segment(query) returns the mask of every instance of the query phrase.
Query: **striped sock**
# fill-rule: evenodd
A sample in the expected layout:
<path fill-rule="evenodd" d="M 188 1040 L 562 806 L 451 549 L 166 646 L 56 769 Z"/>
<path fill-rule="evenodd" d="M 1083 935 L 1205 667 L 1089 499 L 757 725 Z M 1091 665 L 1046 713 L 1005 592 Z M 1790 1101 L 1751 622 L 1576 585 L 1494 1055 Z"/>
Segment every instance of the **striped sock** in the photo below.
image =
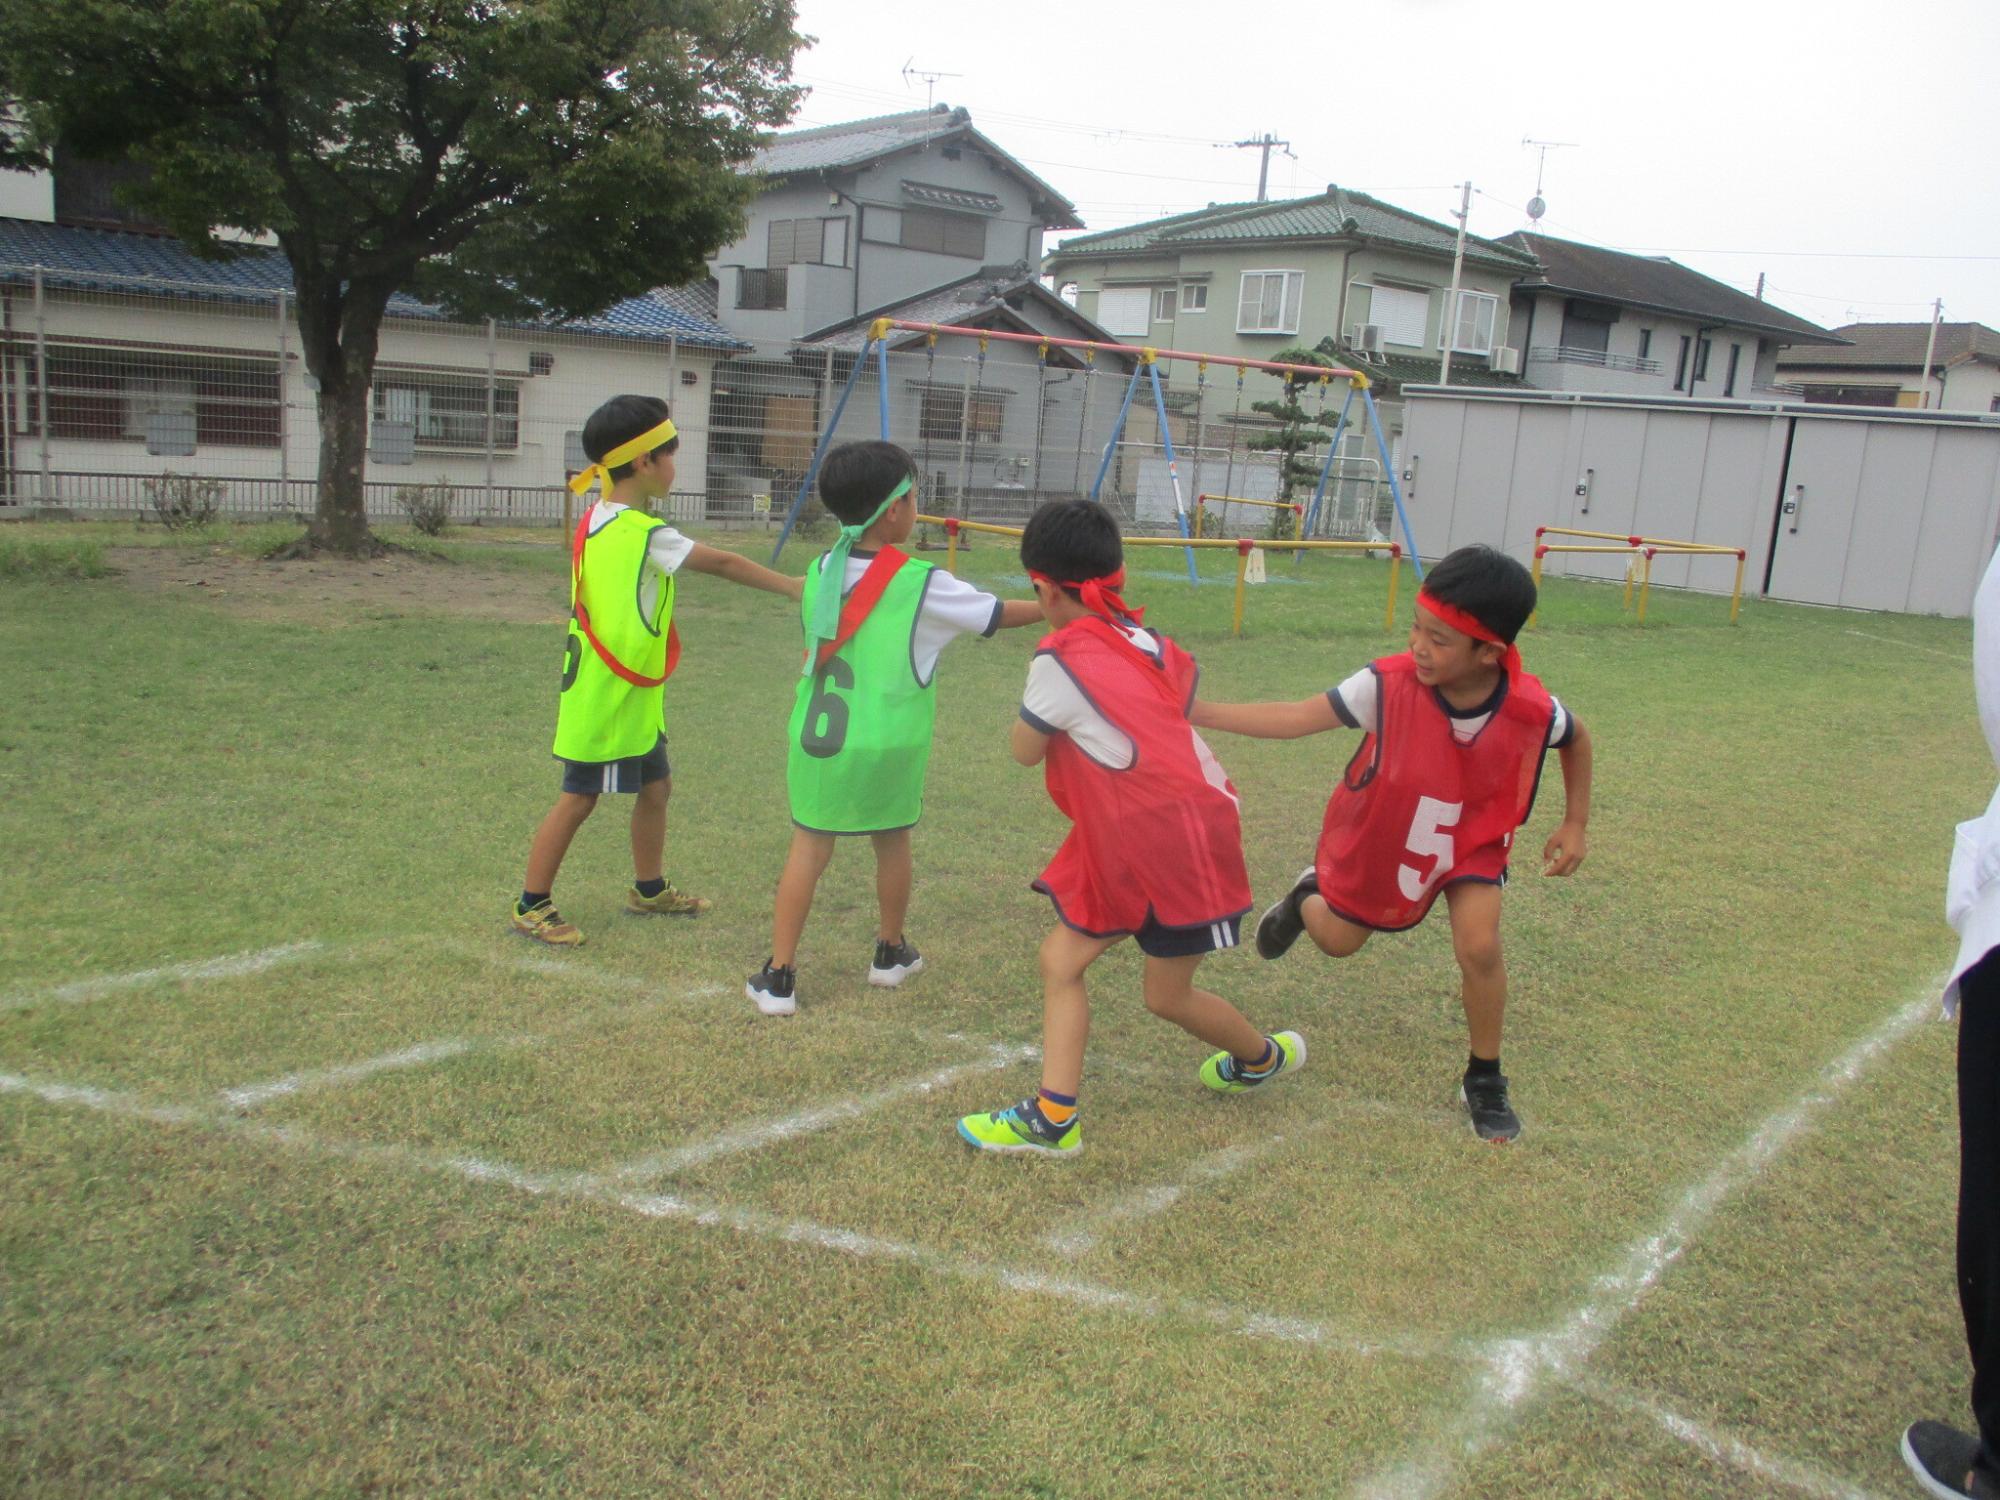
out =
<path fill-rule="evenodd" d="M 1273 1040 L 1268 1035 L 1265 1039 L 1265 1049 L 1257 1062 L 1253 1064 L 1235 1060 L 1235 1071 L 1239 1077 L 1258 1077 L 1265 1076 L 1275 1068 L 1281 1059 L 1281 1055 Z"/>
<path fill-rule="evenodd" d="M 1078 1113 L 1077 1097 L 1062 1095 L 1042 1087 L 1037 1093 L 1036 1104 L 1045 1119 L 1059 1131 L 1066 1129 Z"/>

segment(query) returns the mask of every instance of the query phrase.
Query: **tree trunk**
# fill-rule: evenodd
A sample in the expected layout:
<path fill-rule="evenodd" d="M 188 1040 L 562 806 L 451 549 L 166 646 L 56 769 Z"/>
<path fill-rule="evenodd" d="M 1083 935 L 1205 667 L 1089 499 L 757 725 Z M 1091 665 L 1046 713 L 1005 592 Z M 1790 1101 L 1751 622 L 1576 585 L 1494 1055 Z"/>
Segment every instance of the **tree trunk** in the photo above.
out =
<path fill-rule="evenodd" d="M 365 512 L 364 466 L 367 450 L 370 378 L 345 375 L 332 383 L 322 377 L 317 403 L 319 435 L 318 500 L 308 534 L 314 547 L 359 556 L 380 550 L 369 529 Z"/>

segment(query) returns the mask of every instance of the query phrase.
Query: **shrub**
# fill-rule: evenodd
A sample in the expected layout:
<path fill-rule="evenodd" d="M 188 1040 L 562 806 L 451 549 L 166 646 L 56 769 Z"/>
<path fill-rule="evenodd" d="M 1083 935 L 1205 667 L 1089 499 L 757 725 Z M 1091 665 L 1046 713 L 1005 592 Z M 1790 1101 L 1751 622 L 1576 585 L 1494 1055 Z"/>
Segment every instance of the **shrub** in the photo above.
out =
<path fill-rule="evenodd" d="M 434 483 L 402 486 L 395 491 L 395 500 L 408 517 L 413 528 L 425 536 L 439 536 L 447 529 L 454 487 L 442 474 Z"/>
<path fill-rule="evenodd" d="M 178 531 L 201 528 L 213 519 L 225 489 L 220 481 L 175 473 L 169 470 L 142 482 L 142 487 L 158 520 L 170 530 Z"/>

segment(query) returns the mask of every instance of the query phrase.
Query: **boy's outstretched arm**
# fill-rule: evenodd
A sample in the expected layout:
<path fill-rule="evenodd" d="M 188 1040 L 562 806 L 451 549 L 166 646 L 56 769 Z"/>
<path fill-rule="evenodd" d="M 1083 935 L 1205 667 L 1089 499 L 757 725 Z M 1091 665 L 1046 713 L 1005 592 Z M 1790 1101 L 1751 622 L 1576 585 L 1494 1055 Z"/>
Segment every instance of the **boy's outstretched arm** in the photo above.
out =
<path fill-rule="evenodd" d="M 736 553 L 696 542 L 681 566 L 691 570 L 720 577 L 734 583 L 774 593 L 796 601 L 802 594 L 804 578 L 780 574 Z"/>
<path fill-rule="evenodd" d="M 1584 860 L 1587 850 L 1585 830 L 1589 813 L 1592 779 L 1592 744 L 1588 732 L 1580 722 L 1574 722 L 1570 742 L 1559 749 L 1565 796 L 1564 820 L 1546 842 L 1543 854 L 1545 875 L 1566 876 L 1574 872 Z"/>
<path fill-rule="evenodd" d="M 1288 739 L 1344 727 L 1328 695 L 1323 693 L 1300 701 L 1235 704 L 1216 703 L 1196 698 L 1188 720 L 1197 728 L 1214 729 L 1260 738 Z"/>
<path fill-rule="evenodd" d="M 1017 718 L 1011 728 L 1010 749 L 1014 759 L 1023 766 L 1031 766 L 1041 763 L 1046 757 L 1051 736 L 1022 719 Z"/>
<path fill-rule="evenodd" d="M 1039 603 L 1034 600 L 1003 600 L 1001 604 L 1000 628 L 1012 628 L 1038 623 L 1044 619 Z"/>

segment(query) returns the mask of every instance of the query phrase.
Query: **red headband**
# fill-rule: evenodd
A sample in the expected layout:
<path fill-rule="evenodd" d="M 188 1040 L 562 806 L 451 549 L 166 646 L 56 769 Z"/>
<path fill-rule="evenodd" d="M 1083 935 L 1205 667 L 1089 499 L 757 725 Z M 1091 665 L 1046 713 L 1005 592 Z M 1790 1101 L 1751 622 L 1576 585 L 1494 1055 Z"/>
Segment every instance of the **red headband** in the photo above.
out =
<path fill-rule="evenodd" d="M 1440 600 L 1427 591 L 1419 591 L 1417 604 L 1433 615 L 1439 622 L 1477 641 L 1504 646 L 1505 650 L 1501 664 L 1511 675 L 1522 671 L 1522 660 L 1517 645 L 1503 640 L 1492 630 L 1470 614 Z"/>
<path fill-rule="evenodd" d="M 1137 624 L 1142 621 L 1143 609 L 1128 606 L 1118 592 L 1125 580 L 1125 572 L 1122 566 L 1113 572 L 1098 578 L 1078 581 L 1057 580 L 1045 574 L 1030 570 L 1029 577 L 1060 589 L 1075 589 L 1086 610 L 1114 621 L 1122 617 Z"/>

